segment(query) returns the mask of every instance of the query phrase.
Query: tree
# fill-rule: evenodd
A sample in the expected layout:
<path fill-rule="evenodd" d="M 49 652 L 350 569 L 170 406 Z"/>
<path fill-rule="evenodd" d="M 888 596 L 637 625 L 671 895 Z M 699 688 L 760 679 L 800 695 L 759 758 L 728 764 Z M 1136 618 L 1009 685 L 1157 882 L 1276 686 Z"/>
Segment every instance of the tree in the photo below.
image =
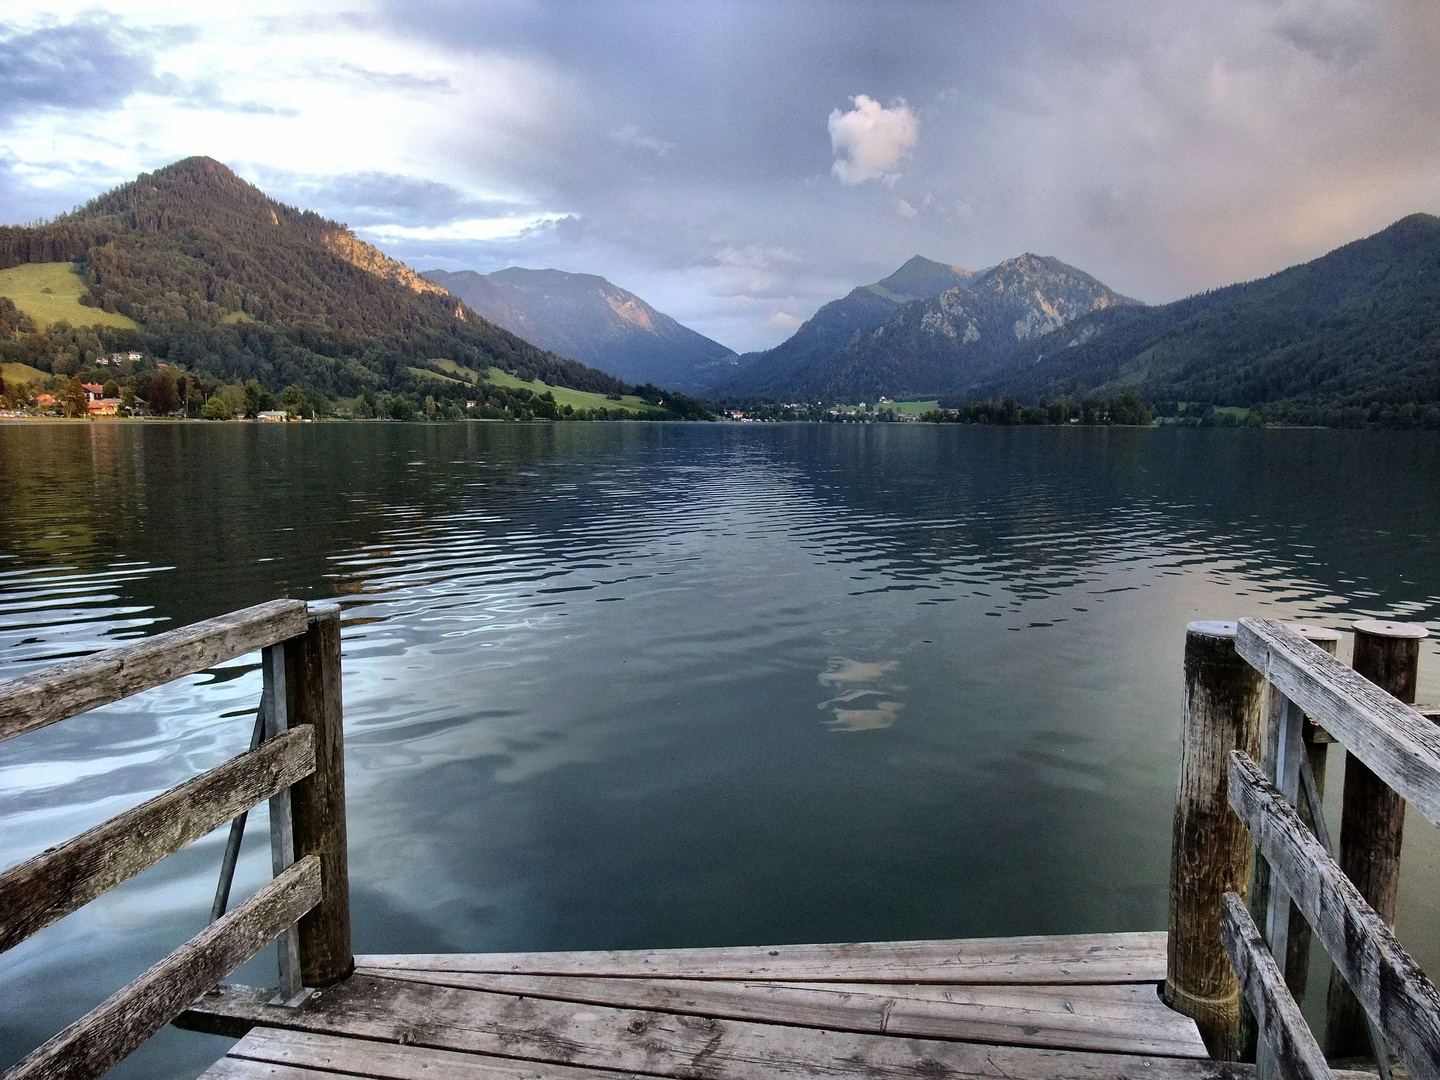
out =
<path fill-rule="evenodd" d="M 201 416 L 208 420 L 227 420 L 231 418 L 231 412 L 221 396 L 217 395 L 208 399 L 201 411 Z"/>
<path fill-rule="evenodd" d="M 178 396 L 174 377 L 169 368 L 161 368 L 151 377 L 147 399 L 152 415 L 164 416 L 170 414 L 176 408 Z"/>
<path fill-rule="evenodd" d="M 66 417 L 81 418 L 88 416 L 88 395 L 78 375 L 72 376 L 63 399 L 63 405 Z"/>
<path fill-rule="evenodd" d="M 248 418 L 253 419 L 257 417 L 260 412 L 268 410 L 273 403 L 273 396 L 263 390 L 257 380 L 251 379 L 244 384 L 244 415 Z"/>
<path fill-rule="evenodd" d="M 120 395 L 120 389 L 119 385 L 115 379 L 111 378 L 106 381 L 103 386 L 102 391 L 103 396 L 107 398 L 118 398 Z"/>

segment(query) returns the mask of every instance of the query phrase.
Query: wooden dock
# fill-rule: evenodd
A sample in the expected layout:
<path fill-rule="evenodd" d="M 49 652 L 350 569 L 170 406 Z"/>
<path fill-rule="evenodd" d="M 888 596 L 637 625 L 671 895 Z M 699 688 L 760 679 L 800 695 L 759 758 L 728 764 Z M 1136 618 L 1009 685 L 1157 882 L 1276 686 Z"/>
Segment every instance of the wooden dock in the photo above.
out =
<path fill-rule="evenodd" d="M 352 955 L 346 829 L 339 610 L 278 600 L 0 683 L 0 742 L 257 650 L 263 682 L 249 751 L 0 874 L 0 953 L 226 823 L 230 829 L 208 927 L 10 1068 L 0 1080 L 94 1080 L 170 1022 L 239 1040 L 205 1075 L 210 1080 L 554 1080 L 819 1078 L 834 1080 L 1335 1080 L 1332 1062 L 1368 1052 L 1385 1080 L 1394 1056 L 1414 1080 L 1440 1080 L 1440 993 L 1391 933 L 1405 806 L 1440 827 L 1440 727 L 1412 704 L 1422 628 L 1372 620 L 1355 625 L 1354 668 L 1334 658 L 1335 632 L 1265 620 L 1194 623 L 1187 629 L 1182 754 L 1174 828 L 1168 932 L 611 952 Z M 228 894 L 249 808 L 268 801 L 273 879 L 231 911 Z M 1300 1007 L 1312 940 L 1331 957 L 1326 1048 L 1320 1047 Z M 1325 752 L 1333 742 L 1347 753 L 1340 840 L 1331 841 L 1322 809 Z M 277 987 L 233 986 L 222 981 L 273 940 L 278 946 Z"/>
<path fill-rule="evenodd" d="M 357 956 L 355 974 L 293 1008 L 268 1004 L 273 990 L 227 986 L 205 997 L 178 1021 L 184 1026 L 243 1038 L 206 1076 L 207 1080 L 319 1080 L 341 1076 L 385 1077 L 397 1080 L 550 1077 L 556 1080 L 605 1080 L 622 1075 L 714 1080 L 757 1076 L 896 1077 L 1216 1077 L 1226 1070 L 1210 1060 L 1193 1021 L 1163 1005 L 1157 992 L 1166 965 L 1164 932 L 1077 936 L 621 952 Z"/>

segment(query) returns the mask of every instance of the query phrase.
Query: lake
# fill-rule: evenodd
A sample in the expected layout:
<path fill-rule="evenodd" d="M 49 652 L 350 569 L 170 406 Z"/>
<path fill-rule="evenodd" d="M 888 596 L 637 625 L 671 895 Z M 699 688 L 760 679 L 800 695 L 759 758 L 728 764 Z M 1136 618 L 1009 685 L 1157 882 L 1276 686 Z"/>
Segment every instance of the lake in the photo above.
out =
<path fill-rule="evenodd" d="M 454 424 L 41 424 L 0 424 L 0 677 L 282 595 L 342 602 L 351 873 L 357 952 L 531 950 L 923 938 L 1164 928 L 1186 621 L 1256 614 L 1341 626 L 1379 613 L 1440 627 L 1440 438 L 1425 434 L 1284 430 L 1015 429 L 909 425 Z M 261 686 L 256 656 L 0 746 L 0 865 L 11 865 L 244 749 Z M 0 1067 L 9 1064 L 204 926 L 223 844 L 221 831 L 0 957 Z M 1398 935 L 1432 971 L 1440 970 L 1440 849 L 1427 823 L 1410 815 Z M 167 1030 L 113 1075 L 194 1077 L 229 1041 Z M 264 808 L 252 815 L 234 900 L 269 877 Z M 1422 653 L 1420 697 L 1440 700 L 1440 656 L 1433 636 Z M 274 981 L 273 958 L 251 962 L 241 980 Z"/>

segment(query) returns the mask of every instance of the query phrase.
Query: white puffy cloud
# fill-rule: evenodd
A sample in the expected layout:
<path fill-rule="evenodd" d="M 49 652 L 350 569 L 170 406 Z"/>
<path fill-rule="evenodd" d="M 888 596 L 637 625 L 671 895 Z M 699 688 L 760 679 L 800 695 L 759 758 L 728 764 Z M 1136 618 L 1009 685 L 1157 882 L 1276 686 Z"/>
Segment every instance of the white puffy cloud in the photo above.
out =
<path fill-rule="evenodd" d="M 853 185 L 884 177 L 903 155 L 915 147 L 918 141 L 918 117 L 903 99 L 896 99 L 888 108 L 864 94 L 851 98 L 854 108 L 847 113 L 835 108 L 828 118 L 828 128 L 836 158 L 832 170 L 842 183 Z"/>
<path fill-rule="evenodd" d="M 775 311 L 766 321 L 765 326 L 767 330 L 783 334 L 787 336 L 794 333 L 802 324 L 804 320 L 785 311 Z"/>

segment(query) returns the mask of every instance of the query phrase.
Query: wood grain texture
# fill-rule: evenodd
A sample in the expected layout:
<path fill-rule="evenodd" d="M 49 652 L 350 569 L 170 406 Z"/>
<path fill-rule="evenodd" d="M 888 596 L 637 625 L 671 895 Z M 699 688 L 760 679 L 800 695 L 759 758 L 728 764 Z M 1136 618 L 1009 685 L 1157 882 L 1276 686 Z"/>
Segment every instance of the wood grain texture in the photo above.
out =
<path fill-rule="evenodd" d="M 1303 913 L 1366 1012 L 1415 1078 L 1440 1076 L 1440 993 L 1417 965 L 1291 807 L 1248 757 L 1238 753 L 1232 755 L 1229 790 L 1232 804 L 1245 821 L 1275 877 L 1283 879 L 1297 908 Z"/>
<path fill-rule="evenodd" d="M 1236 646 L 1243 657 L 1334 736 L 1366 766 L 1432 822 L 1440 826 L 1440 730 L 1424 716 L 1278 622 L 1270 620 L 1241 619 Z"/>
<path fill-rule="evenodd" d="M 1226 893 L 1221 933 L 1227 952 L 1235 968 L 1242 992 L 1256 1019 L 1264 1052 L 1272 1053 L 1284 1080 L 1330 1080 L 1330 1071 L 1320 1047 L 1313 1036 L 1297 1003 L 1288 990 L 1282 973 L 1241 898 L 1236 893 Z"/>
<path fill-rule="evenodd" d="M 1163 932 L 860 943 L 785 945 L 656 950 L 470 954 L 375 954 L 355 956 L 356 967 L 622 977 L 909 983 L 913 982 L 1043 984 L 1158 982 L 1165 976 L 1166 937 Z"/>
<path fill-rule="evenodd" d="M 0 951 L 6 951 L 32 934 L 163 859 L 312 772 L 315 766 L 314 733 L 306 728 L 282 736 L 143 803 L 74 838 L 0 874 Z"/>
<path fill-rule="evenodd" d="M 1168 916 L 1168 960 L 1163 999 L 1171 1008 L 1193 1018 L 1212 1055 L 1221 1060 L 1238 1060 L 1240 1053 L 1239 988 L 1219 934 L 1222 898 L 1227 891 L 1246 892 L 1252 872 L 1253 849 L 1249 836 L 1227 802 L 1228 755 L 1237 748 L 1253 756 L 1261 753 L 1265 683 L 1259 674 L 1236 653 L 1234 623 L 1201 622 L 1186 627 L 1181 760 L 1173 821 Z"/>
<path fill-rule="evenodd" d="M 383 1078 L 387 1080 L 630 1080 L 636 1073 L 532 1062 L 520 1059 L 482 1055 L 305 1032 L 256 1027 L 230 1051 L 226 1061 L 286 1069 L 304 1069 L 303 1077 L 345 1075 Z M 206 1078 L 265 1076 L 289 1077 L 291 1073 L 206 1072 Z"/>
<path fill-rule="evenodd" d="M 243 904 L 207 928 L 7 1071 L 2 1080 L 94 1080 L 185 1010 L 188 1005 L 249 959 L 320 899 L 320 865 L 313 856 L 292 866 L 283 876 L 270 882 Z"/>
<path fill-rule="evenodd" d="M 25 674 L 0 683 L 0 742 L 204 669 L 305 632 L 307 608 L 302 600 L 276 600 Z"/>
<path fill-rule="evenodd" d="M 392 978 L 547 999 L 849 1031 L 1165 1056 L 1206 1057 L 1206 1051 L 1192 1020 L 1164 1007 L 1152 985 L 1017 986 L 847 983 L 786 983 L 769 981 L 630 979 L 391 970 L 383 973 Z"/>
<path fill-rule="evenodd" d="M 1346 755 L 1338 861 L 1342 870 L 1386 925 L 1394 926 L 1397 912 L 1405 810 L 1405 801 L 1368 767 L 1353 755 Z M 1427 633 L 1423 627 L 1370 620 L 1355 626 L 1352 666 L 1354 670 L 1405 704 L 1414 704 L 1421 640 Z M 1327 1000 L 1326 1050 L 1333 1056 L 1347 1057 L 1367 1053 L 1371 1046 L 1363 1012 L 1342 978 L 1332 971 Z"/>
<path fill-rule="evenodd" d="M 834 1080 L 941 1080 L 970 1077 L 992 1080 L 1093 1080 L 1252 1077 L 1254 1067 L 1199 1059 L 1139 1056 L 955 1042 L 834 1031 L 560 1002 L 396 981 L 357 974 L 295 1009 L 283 1010 L 266 1004 L 258 993 L 235 987 L 201 1001 L 181 1019 L 186 1027 L 201 1027 L 210 1020 L 364 1038 L 403 1046 L 502 1056 L 561 1066 L 577 1066 L 692 1080 L 811 1080 L 818 1076 Z"/>
<path fill-rule="evenodd" d="M 324 894 L 320 904 L 302 919 L 298 928 L 299 963 L 304 986 L 327 987 L 348 976 L 353 969 L 348 868 L 341 664 L 341 628 L 339 606 L 312 605 L 305 634 L 287 641 L 284 647 L 289 725 L 313 730 L 316 737 L 316 771 L 290 791 L 295 856 L 316 855 L 321 859 Z"/>

